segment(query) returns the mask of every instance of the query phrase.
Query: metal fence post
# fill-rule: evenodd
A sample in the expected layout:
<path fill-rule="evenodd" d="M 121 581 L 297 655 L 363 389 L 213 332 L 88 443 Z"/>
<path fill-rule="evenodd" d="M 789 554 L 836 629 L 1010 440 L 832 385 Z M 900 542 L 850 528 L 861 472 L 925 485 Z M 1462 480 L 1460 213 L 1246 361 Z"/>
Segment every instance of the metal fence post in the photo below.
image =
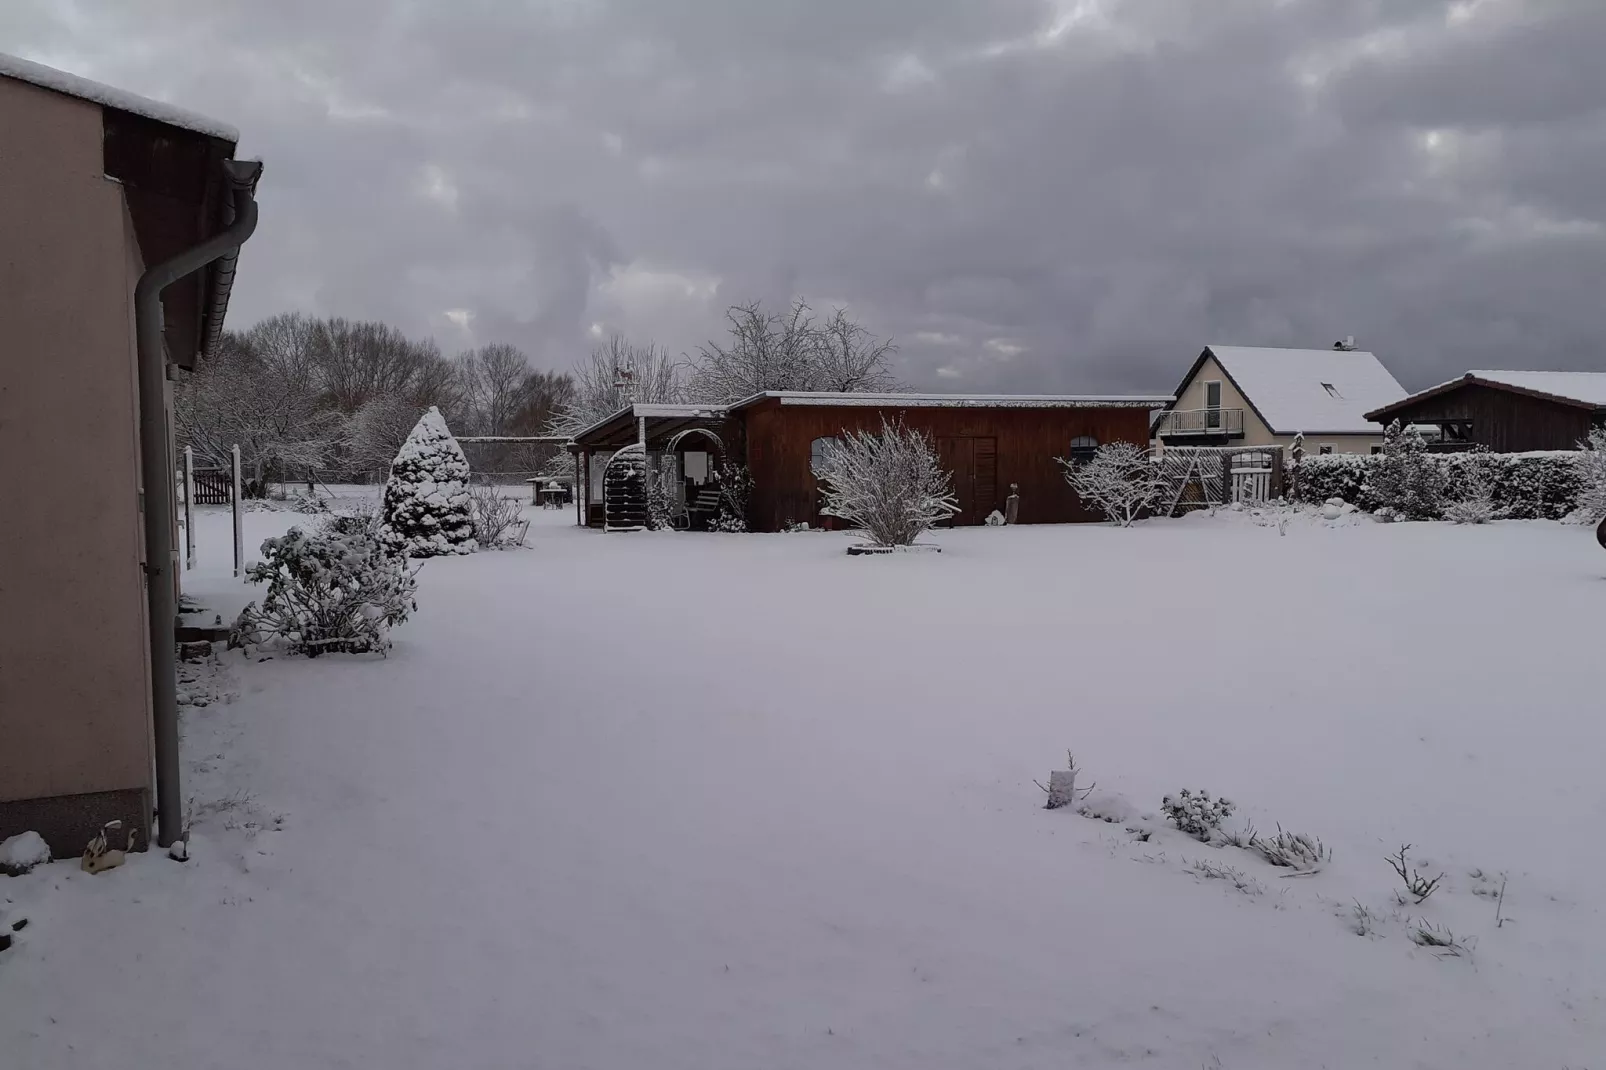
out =
<path fill-rule="evenodd" d="M 187 445 L 184 450 L 183 464 L 184 496 L 185 560 L 185 570 L 193 570 L 195 563 L 195 548 L 193 502 L 195 494 L 193 449 Z"/>
<path fill-rule="evenodd" d="M 237 444 L 231 448 L 232 475 L 232 508 L 234 563 L 234 575 L 238 580 L 243 574 L 242 484 L 241 473 L 241 452 Z"/>

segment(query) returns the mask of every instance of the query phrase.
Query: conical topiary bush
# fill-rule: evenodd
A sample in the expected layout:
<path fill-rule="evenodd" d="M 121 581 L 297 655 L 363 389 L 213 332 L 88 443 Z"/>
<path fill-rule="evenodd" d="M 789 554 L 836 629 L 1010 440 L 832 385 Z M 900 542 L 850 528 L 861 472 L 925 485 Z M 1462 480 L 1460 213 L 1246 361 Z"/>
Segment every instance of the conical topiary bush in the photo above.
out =
<path fill-rule="evenodd" d="M 468 490 L 469 468 L 464 455 L 437 408 L 431 407 L 422 415 L 394 459 L 384 492 L 382 539 L 391 550 L 413 558 L 473 552 L 478 548 L 473 534 L 472 507 Z"/>

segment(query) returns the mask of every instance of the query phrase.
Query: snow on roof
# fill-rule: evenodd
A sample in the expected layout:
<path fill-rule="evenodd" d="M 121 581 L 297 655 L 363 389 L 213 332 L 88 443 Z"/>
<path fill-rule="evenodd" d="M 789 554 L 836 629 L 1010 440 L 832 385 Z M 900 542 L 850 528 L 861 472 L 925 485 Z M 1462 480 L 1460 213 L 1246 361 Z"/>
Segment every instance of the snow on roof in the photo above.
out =
<path fill-rule="evenodd" d="M 918 393 L 861 393 L 772 391 L 754 395 L 731 407 L 740 408 L 768 398 L 776 398 L 784 406 L 877 407 L 916 408 L 1046 408 L 1113 407 L 1160 408 L 1174 400 L 1171 396 L 1145 395 L 981 395 Z"/>
<path fill-rule="evenodd" d="M 1357 350 L 1261 348 L 1211 345 L 1206 347 L 1274 433 L 1376 433 L 1378 429 L 1364 414 L 1408 396 L 1405 390 L 1372 352 Z"/>
<path fill-rule="evenodd" d="M 0 53 L 0 77 L 8 77 L 114 109 L 142 116 L 172 126 L 235 143 L 239 141 L 239 131 L 231 125 L 182 108 L 134 94 L 18 57 Z"/>
<path fill-rule="evenodd" d="M 1606 372 L 1580 372 L 1505 370 L 1473 370 L 1468 373 L 1473 377 L 1580 402 L 1597 407 L 1606 407 Z"/>

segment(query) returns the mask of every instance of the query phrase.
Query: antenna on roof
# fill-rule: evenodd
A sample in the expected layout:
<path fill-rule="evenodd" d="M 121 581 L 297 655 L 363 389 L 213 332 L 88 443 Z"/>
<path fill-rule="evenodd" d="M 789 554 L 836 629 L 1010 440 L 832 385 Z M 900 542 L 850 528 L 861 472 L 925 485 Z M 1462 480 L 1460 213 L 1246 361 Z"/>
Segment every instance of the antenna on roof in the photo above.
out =
<path fill-rule="evenodd" d="M 1341 341 L 1335 342 L 1333 348 L 1339 351 L 1352 351 L 1356 349 L 1355 336 L 1351 335 L 1346 337 Z"/>
<path fill-rule="evenodd" d="M 631 403 L 636 402 L 636 374 L 634 356 L 626 356 L 624 363 L 615 363 L 615 378 L 614 387 L 622 392 L 623 396 Z"/>

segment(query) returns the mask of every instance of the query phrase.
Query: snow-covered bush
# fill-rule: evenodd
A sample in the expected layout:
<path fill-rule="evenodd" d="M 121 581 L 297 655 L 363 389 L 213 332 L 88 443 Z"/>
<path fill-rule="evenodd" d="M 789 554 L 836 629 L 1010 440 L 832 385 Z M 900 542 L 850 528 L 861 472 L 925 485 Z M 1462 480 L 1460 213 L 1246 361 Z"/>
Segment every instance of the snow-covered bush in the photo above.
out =
<path fill-rule="evenodd" d="M 390 548 L 412 558 L 472 552 L 476 549 L 472 503 L 468 489 L 470 470 L 462 451 L 437 408 L 431 407 L 421 416 L 394 459 L 384 491 L 382 538 Z"/>
<path fill-rule="evenodd" d="M 473 534 L 477 546 L 484 548 L 496 548 L 515 545 L 521 542 L 524 531 L 522 516 L 522 505 L 519 501 L 503 496 L 493 484 L 472 484 L 469 489 L 473 521 Z"/>
<path fill-rule="evenodd" d="M 1591 429 L 1578 460 L 1577 469 L 1580 486 L 1576 506 L 1576 519 L 1585 523 L 1596 523 L 1606 517 L 1606 427 Z"/>
<path fill-rule="evenodd" d="M 1252 837 L 1249 841 L 1249 847 L 1272 865 L 1307 873 L 1318 872 L 1332 859 L 1331 849 L 1324 846 L 1320 840 L 1307 834 L 1296 834 L 1283 831 L 1279 824 L 1277 835 L 1270 838 Z"/>
<path fill-rule="evenodd" d="M 875 546 L 910 546 L 924 531 L 959 511 L 946 473 L 931 440 L 923 432 L 883 419 L 881 431 L 846 431 L 814 466 L 814 474 L 821 483 L 824 501 L 821 513 L 843 519 L 855 527 Z"/>
<path fill-rule="evenodd" d="M 1444 513 L 1445 471 L 1428 452 L 1422 436 L 1414 430 L 1403 429 L 1397 418 L 1386 428 L 1382 450 L 1367 473 L 1362 493 L 1370 502 L 1373 509 L 1391 509 L 1400 519 L 1417 520 L 1440 519 Z"/>
<path fill-rule="evenodd" d="M 720 463 L 718 471 L 719 503 L 719 514 L 712 525 L 714 530 L 724 532 L 744 532 L 748 530 L 747 519 L 749 502 L 753 486 L 752 476 L 747 466 L 729 461 Z"/>
<path fill-rule="evenodd" d="M 1130 525 L 1162 499 L 1167 486 L 1144 448 L 1130 442 L 1116 441 L 1099 446 L 1092 459 L 1082 463 L 1062 458 L 1055 459 L 1065 470 L 1064 477 L 1082 500 L 1103 512 L 1109 520 L 1123 527 Z"/>
<path fill-rule="evenodd" d="M 1458 524 L 1484 524 L 1500 516 L 1502 511 L 1494 504 L 1495 468 L 1494 456 L 1482 445 L 1472 451 L 1460 455 L 1463 459 L 1456 469 L 1453 479 L 1447 479 L 1448 488 L 1447 497 L 1455 498 L 1443 507 L 1443 518 Z"/>
<path fill-rule="evenodd" d="M 1222 822 L 1234 812 L 1235 804 L 1225 797 L 1213 799 L 1207 791 L 1193 792 L 1189 789 L 1182 789 L 1176 796 L 1168 795 L 1164 797 L 1161 808 L 1168 819 L 1180 830 L 1204 842 L 1209 842 L 1220 827 Z"/>
<path fill-rule="evenodd" d="M 261 603 L 251 602 L 241 613 L 234 627 L 234 645 L 282 644 L 286 649 L 312 657 L 329 652 L 359 653 L 389 650 L 389 630 L 415 610 L 416 579 L 405 558 L 382 539 L 376 516 L 335 516 L 315 533 L 292 527 L 285 536 L 267 539 L 262 545 L 263 560 L 250 566 L 245 575 L 250 582 L 269 584 Z"/>
<path fill-rule="evenodd" d="M 51 850 L 40 834 L 34 831 L 26 831 L 0 841 L 0 873 L 9 876 L 19 876 L 51 860 Z"/>

